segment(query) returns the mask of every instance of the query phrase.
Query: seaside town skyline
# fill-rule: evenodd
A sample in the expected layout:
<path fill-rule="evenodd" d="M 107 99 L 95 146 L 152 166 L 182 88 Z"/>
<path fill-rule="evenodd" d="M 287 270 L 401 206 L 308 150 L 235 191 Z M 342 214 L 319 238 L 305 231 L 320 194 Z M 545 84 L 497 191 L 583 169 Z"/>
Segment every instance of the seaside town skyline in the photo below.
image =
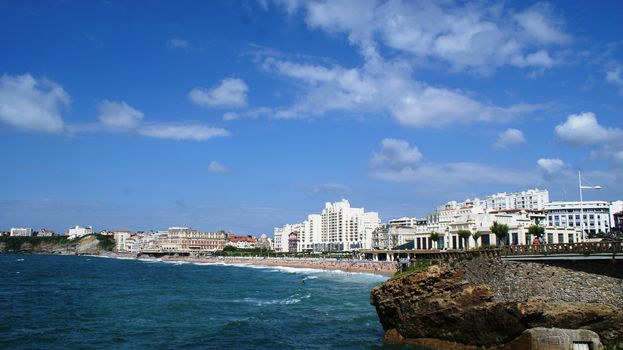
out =
<path fill-rule="evenodd" d="M 542 238 L 545 243 L 566 243 L 583 242 L 590 238 L 618 237 L 623 230 L 623 200 L 611 201 L 564 201 L 550 200 L 548 190 L 535 188 L 519 192 L 501 192 L 489 195 L 484 198 L 467 198 L 461 201 L 453 200 L 437 206 L 424 217 L 405 216 L 382 220 L 377 212 L 351 206 L 347 199 L 325 203 L 324 210 L 308 214 L 304 220 L 275 227 L 272 234 L 240 235 L 225 228 L 206 230 L 185 226 L 171 226 L 166 230 L 151 228 L 147 230 L 135 231 L 116 228 L 96 228 L 76 225 L 65 231 L 56 231 L 46 228 L 36 230 L 31 227 L 13 227 L 8 231 L 0 231 L 0 235 L 21 236 L 53 236 L 64 235 L 74 239 L 95 233 L 114 236 L 117 251 L 138 254 L 145 249 L 163 252 L 186 251 L 190 248 L 185 241 L 199 243 L 192 240 L 200 238 L 207 243 L 195 246 L 194 251 L 198 254 L 222 250 L 225 245 L 232 245 L 240 249 L 261 248 L 278 252 L 309 252 L 350 251 L 388 249 L 405 245 L 412 245 L 410 249 L 458 249 L 478 247 L 481 238 L 483 245 L 495 245 L 499 243 L 489 227 L 495 222 L 507 225 L 510 230 L 504 244 L 523 245 L 534 244 L 530 226 L 540 226 L 544 229 Z M 464 244 L 459 237 L 460 230 L 467 230 L 471 236 Z M 432 237 L 436 234 L 438 243 L 433 244 Z M 583 185 L 582 189 L 597 189 Z"/>
<path fill-rule="evenodd" d="M 182 8 L 160 3 L 70 2 L 56 3 L 0 2 L 0 29 L 4 54 L 0 61 L 0 144 L 4 169 L 0 174 L 0 230 L 16 227 L 51 228 L 60 233 L 75 225 L 138 231 L 184 225 L 196 228 L 230 230 L 242 235 L 272 234 L 274 227 L 303 221 L 326 203 L 348 198 L 354 206 L 376 211 L 383 220 L 402 217 L 424 217 L 442 202 L 547 187 L 552 200 L 579 201 L 578 170 L 587 186 L 602 186 L 602 190 L 584 190 L 584 200 L 619 201 L 623 196 L 623 120 L 621 104 L 623 97 L 623 3 L 608 0 L 595 7 L 585 3 L 553 2 L 459 3 L 368 1 L 353 3 L 312 1 L 189 2 Z"/>

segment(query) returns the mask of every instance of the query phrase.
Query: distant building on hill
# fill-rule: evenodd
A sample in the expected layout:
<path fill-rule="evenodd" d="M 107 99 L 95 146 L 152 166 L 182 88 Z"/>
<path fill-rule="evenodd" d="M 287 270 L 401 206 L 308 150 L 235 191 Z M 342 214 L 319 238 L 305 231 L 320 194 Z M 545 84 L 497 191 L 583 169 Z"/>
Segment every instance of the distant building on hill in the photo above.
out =
<path fill-rule="evenodd" d="M 32 228 L 26 228 L 23 227 L 19 228 L 11 228 L 10 231 L 10 236 L 27 237 L 31 236 L 33 235 L 33 231 Z"/>
<path fill-rule="evenodd" d="M 53 230 L 44 228 L 42 228 L 38 231 L 37 236 L 40 237 L 48 237 L 55 236 L 56 234 Z"/>
<path fill-rule="evenodd" d="M 92 226 L 80 227 L 82 226 L 75 226 L 67 230 L 67 236 L 69 236 L 69 239 L 74 239 L 82 237 L 86 235 L 93 234 L 93 231 Z"/>

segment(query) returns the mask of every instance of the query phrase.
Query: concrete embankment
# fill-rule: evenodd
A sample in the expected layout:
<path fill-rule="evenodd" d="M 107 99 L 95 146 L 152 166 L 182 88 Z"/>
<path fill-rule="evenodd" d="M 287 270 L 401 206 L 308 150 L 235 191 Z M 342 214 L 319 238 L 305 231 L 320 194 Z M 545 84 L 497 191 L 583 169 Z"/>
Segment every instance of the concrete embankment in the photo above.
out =
<path fill-rule="evenodd" d="M 567 343 L 581 341 L 572 337 L 585 337 L 586 343 L 598 336 L 608 349 L 623 345 L 623 282 L 617 263 L 607 262 L 600 268 L 610 271 L 596 271 L 578 266 L 571 268 L 533 263 L 503 262 L 496 259 L 478 258 L 468 261 L 463 261 L 456 266 L 442 265 L 433 266 L 424 271 L 405 275 L 388 281 L 371 291 L 371 302 L 376 308 L 388 341 L 410 343 L 438 349 L 471 349 L 475 348 L 508 349 L 545 349 L 537 347 L 539 339 L 560 339 L 560 347 L 553 346 L 546 349 L 565 349 L 561 339 L 567 339 Z M 578 333 L 578 328 L 587 331 Z"/>

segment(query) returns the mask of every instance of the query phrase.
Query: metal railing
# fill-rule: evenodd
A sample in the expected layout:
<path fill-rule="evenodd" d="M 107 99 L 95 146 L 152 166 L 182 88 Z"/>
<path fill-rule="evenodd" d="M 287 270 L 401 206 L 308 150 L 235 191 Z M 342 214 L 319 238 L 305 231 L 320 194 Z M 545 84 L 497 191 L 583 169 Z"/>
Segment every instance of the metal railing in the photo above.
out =
<path fill-rule="evenodd" d="M 593 253 L 609 253 L 616 254 L 622 252 L 622 245 L 620 241 L 603 241 L 599 242 L 567 243 L 554 244 L 532 245 L 518 245 L 504 246 L 500 248 L 500 255 L 503 256 L 530 255 L 544 255 L 567 254 L 578 254 L 589 255 Z"/>

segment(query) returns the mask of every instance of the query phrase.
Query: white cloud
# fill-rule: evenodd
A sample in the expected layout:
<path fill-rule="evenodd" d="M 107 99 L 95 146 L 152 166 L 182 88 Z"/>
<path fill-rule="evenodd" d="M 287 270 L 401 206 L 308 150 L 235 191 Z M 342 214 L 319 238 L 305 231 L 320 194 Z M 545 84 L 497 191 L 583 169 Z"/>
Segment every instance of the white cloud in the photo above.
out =
<path fill-rule="evenodd" d="M 70 104 L 70 97 L 61 86 L 49 80 L 43 79 L 38 80 L 28 74 L 14 76 L 8 75 L 0 76 L 0 121 L 19 128 L 52 133 L 59 133 L 63 131 L 64 125 L 60 110 Z"/>
<path fill-rule="evenodd" d="M 380 169 L 388 169 L 394 171 L 413 171 L 418 165 L 422 158 L 421 152 L 415 147 L 411 147 L 407 141 L 398 139 L 388 138 L 382 140 L 381 145 L 381 149 L 377 154 L 376 152 L 370 161 L 371 168 Z"/>
<path fill-rule="evenodd" d="M 551 67 L 556 61 L 543 49 L 548 45 L 557 45 L 569 43 L 572 38 L 563 31 L 564 23 L 555 14 L 551 5 L 539 4 L 519 12 L 499 4 L 439 2 L 435 1 L 402 2 L 396 1 L 359 1 L 355 7 L 351 1 L 303 1 L 288 5 L 287 10 L 290 15 L 302 9 L 308 27 L 322 29 L 333 34 L 345 33 L 351 43 L 361 46 L 363 50 L 383 44 L 402 53 L 406 53 L 418 58 L 431 58 L 450 64 L 453 68 L 460 69 L 466 68 L 486 72 L 504 65 Z"/>
<path fill-rule="evenodd" d="M 524 185 L 529 186 L 535 182 L 536 178 L 514 170 L 469 162 L 442 163 L 426 162 L 422 160 L 423 156 L 417 148 L 402 140 L 386 139 L 382 143 L 381 151 L 374 154 L 370 161 L 370 175 L 378 179 L 395 182 L 418 183 L 428 186 L 437 186 L 441 189 L 463 189 L 470 185 L 503 185 L 516 187 Z"/>
<path fill-rule="evenodd" d="M 123 130 L 133 130 L 139 125 L 143 117 L 143 113 L 142 112 L 131 107 L 123 101 L 119 102 L 104 100 L 98 105 L 99 114 L 98 118 L 104 127 L 109 128 Z"/>
<path fill-rule="evenodd" d="M 189 93 L 189 97 L 192 102 L 200 106 L 215 107 L 242 107 L 246 106 L 246 101 L 248 89 L 247 85 L 243 80 L 234 78 L 225 78 L 219 85 L 209 89 L 198 87 L 193 88 Z"/>
<path fill-rule="evenodd" d="M 346 68 L 336 65 L 330 67 L 279 60 L 273 57 L 265 58 L 262 62 L 262 67 L 267 70 L 284 76 L 304 85 L 305 93 L 300 96 L 293 106 L 276 110 L 274 116 L 284 118 L 301 118 L 320 115 L 333 110 L 345 110 L 363 113 L 384 112 L 395 118 L 400 124 L 416 127 L 441 127 L 454 123 L 468 123 L 476 121 L 507 121 L 525 113 L 529 113 L 541 107 L 533 105 L 519 104 L 507 107 L 500 107 L 484 104 L 470 97 L 462 91 L 430 86 L 410 79 L 411 71 L 409 66 L 400 61 L 386 62 L 373 50 L 366 54 L 366 62 L 362 68 Z"/>
<path fill-rule="evenodd" d="M 225 121 L 230 121 L 235 120 L 240 118 L 239 114 L 232 112 L 227 112 L 223 114 L 222 119 Z"/>
<path fill-rule="evenodd" d="M 623 71 L 623 65 L 619 65 L 610 69 L 606 72 L 606 82 L 607 82 L 616 86 L 619 88 L 619 94 L 623 96 L 623 79 L 622 75 Z"/>
<path fill-rule="evenodd" d="M 351 192 L 350 188 L 339 184 L 331 183 L 327 183 L 325 184 L 320 184 L 315 186 L 311 189 L 312 195 L 317 196 L 324 196 L 339 197 L 337 196 L 343 197 L 347 195 Z"/>
<path fill-rule="evenodd" d="M 402 124 L 419 127 L 427 126 L 439 126 L 458 121 L 465 121 L 471 119 L 478 119 L 484 107 L 478 102 L 460 93 L 440 88 L 432 87 L 427 87 L 421 90 L 414 90 L 409 93 L 403 94 L 397 101 L 396 105 L 392 106 L 392 111 L 397 120 Z"/>
<path fill-rule="evenodd" d="M 559 174 L 567 168 L 567 166 L 563 160 L 557 159 L 542 158 L 537 161 L 538 166 L 542 168 L 546 175 L 551 176 Z"/>
<path fill-rule="evenodd" d="M 213 173 L 220 173 L 224 174 L 225 173 L 229 173 L 230 171 L 229 167 L 226 166 L 216 161 L 211 161 L 209 165 L 208 170 Z"/>
<path fill-rule="evenodd" d="M 226 137 L 231 135 L 227 130 L 220 128 L 210 127 L 202 125 L 147 125 L 139 128 L 137 131 L 142 135 L 150 137 L 166 139 L 185 140 L 192 140 L 199 141 L 206 140 L 217 137 Z"/>
<path fill-rule="evenodd" d="M 561 30 L 562 24 L 554 18 L 552 6 L 542 3 L 540 3 L 533 6 L 529 9 L 523 12 L 516 14 L 515 18 L 521 27 L 525 30 L 527 34 L 541 43 L 548 44 L 564 44 L 571 41 L 571 37 Z"/>
<path fill-rule="evenodd" d="M 590 112 L 585 112 L 580 114 L 569 115 L 566 121 L 556 126 L 555 131 L 556 135 L 563 141 L 569 144 L 577 146 L 600 144 L 604 144 L 623 139 L 623 130 L 618 128 L 606 128 L 599 124 L 594 113 Z"/>
<path fill-rule="evenodd" d="M 176 38 L 171 38 L 167 41 L 167 45 L 172 48 L 178 48 L 186 50 L 191 50 L 193 49 L 193 45 L 189 42 L 183 39 L 175 37 Z"/>
<path fill-rule="evenodd" d="M 525 143 L 525 139 L 522 131 L 514 128 L 510 128 L 498 135 L 498 138 L 494 144 L 494 147 L 498 149 L 503 149 L 520 144 Z"/>

